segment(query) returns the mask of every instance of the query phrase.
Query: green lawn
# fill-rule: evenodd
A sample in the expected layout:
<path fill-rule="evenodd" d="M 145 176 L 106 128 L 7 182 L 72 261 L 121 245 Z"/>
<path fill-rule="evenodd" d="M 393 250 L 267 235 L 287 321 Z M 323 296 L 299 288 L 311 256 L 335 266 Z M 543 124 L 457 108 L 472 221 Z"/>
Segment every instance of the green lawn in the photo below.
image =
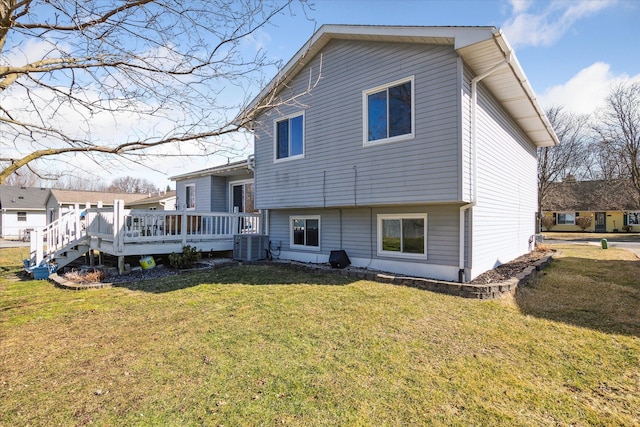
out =
<path fill-rule="evenodd" d="M 466 300 L 410 288 L 308 273 L 275 266 L 243 266 L 182 275 L 123 287 L 86 291 L 63 291 L 44 281 L 17 280 L 21 256 L 17 250 L 0 249 L 0 425 L 90 425 L 234 426 L 289 425 L 302 426 L 501 425 L 505 426 L 640 425 L 640 283 L 640 263 L 626 251 L 570 245 L 563 247 L 563 257 L 553 262 L 544 278 L 510 298 L 493 301 Z"/>

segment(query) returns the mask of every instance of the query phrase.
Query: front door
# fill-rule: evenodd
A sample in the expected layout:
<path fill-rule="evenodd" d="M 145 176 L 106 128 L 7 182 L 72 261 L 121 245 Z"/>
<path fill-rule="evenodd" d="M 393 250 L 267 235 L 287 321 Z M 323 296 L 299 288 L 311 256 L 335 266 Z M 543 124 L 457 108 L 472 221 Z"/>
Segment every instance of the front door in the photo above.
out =
<path fill-rule="evenodd" d="M 606 232 L 606 212 L 596 212 L 595 215 L 595 232 Z"/>

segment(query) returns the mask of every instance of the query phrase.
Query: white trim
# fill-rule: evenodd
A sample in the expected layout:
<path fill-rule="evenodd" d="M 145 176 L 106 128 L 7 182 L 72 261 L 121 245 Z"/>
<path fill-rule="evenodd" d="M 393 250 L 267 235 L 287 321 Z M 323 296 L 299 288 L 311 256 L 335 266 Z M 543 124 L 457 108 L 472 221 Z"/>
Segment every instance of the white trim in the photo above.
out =
<path fill-rule="evenodd" d="M 289 217 L 289 245 L 291 249 L 295 249 L 309 251 L 321 251 L 321 215 L 293 215 Z M 298 245 L 294 244 L 293 223 L 294 220 L 318 220 L 318 246 Z"/>
<path fill-rule="evenodd" d="M 228 211 L 233 214 L 233 186 L 236 185 L 243 185 L 243 186 L 249 183 L 254 184 L 254 193 L 255 191 L 255 186 L 254 179 L 242 179 L 244 180 L 229 181 L 228 184 Z M 244 206 L 244 202 L 243 200 L 243 204 Z M 254 208 L 255 210 L 255 205 Z"/>
<path fill-rule="evenodd" d="M 400 213 L 396 214 L 377 214 L 377 255 L 381 257 L 388 257 L 425 260 L 427 259 L 428 215 L 427 213 Z M 402 220 L 404 219 L 424 219 L 424 254 L 415 254 L 402 252 L 388 251 L 383 250 L 382 245 L 382 220 Z"/>
<path fill-rule="evenodd" d="M 401 79 L 373 88 L 365 90 L 362 93 L 363 135 L 363 147 L 367 147 L 415 139 L 415 76 L 413 75 Z M 382 91 L 391 87 L 405 83 L 410 81 L 411 85 L 411 133 L 370 141 L 368 139 L 368 95 Z M 389 117 L 389 113 L 387 110 L 387 121 Z"/>
<path fill-rule="evenodd" d="M 305 138 L 306 140 L 306 122 L 305 111 L 301 109 L 301 111 L 274 119 L 273 124 L 273 162 L 277 163 L 299 159 L 303 158 L 305 157 L 306 149 Z M 289 121 L 293 118 L 299 117 L 300 115 L 302 118 L 302 154 L 297 155 L 293 156 L 288 156 L 280 159 L 277 157 L 278 145 L 278 140 L 277 142 L 278 135 L 277 128 L 277 124 L 285 120 Z M 290 146 L 290 140 L 289 143 Z"/>

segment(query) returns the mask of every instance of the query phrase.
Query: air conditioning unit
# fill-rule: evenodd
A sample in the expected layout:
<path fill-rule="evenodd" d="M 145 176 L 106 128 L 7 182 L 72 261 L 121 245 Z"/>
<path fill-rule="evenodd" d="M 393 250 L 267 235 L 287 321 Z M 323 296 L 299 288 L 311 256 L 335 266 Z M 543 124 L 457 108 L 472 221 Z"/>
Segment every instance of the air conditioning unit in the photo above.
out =
<path fill-rule="evenodd" d="M 265 259 L 269 248 L 269 236 L 265 235 L 251 234 L 242 234 L 240 235 L 235 235 L 234 240 L 233 259 L 240 261 L 252 261 Z"/>

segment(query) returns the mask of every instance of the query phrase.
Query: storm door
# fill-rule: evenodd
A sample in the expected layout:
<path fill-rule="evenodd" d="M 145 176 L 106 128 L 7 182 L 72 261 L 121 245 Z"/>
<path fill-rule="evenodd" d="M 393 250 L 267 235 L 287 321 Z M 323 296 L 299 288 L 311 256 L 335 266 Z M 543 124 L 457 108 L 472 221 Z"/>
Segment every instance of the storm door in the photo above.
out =
<path fill-rule="evenodd" d="M 606 212 L 596 212 L 595 215 L 595 232 L 606 232 Z"/>

